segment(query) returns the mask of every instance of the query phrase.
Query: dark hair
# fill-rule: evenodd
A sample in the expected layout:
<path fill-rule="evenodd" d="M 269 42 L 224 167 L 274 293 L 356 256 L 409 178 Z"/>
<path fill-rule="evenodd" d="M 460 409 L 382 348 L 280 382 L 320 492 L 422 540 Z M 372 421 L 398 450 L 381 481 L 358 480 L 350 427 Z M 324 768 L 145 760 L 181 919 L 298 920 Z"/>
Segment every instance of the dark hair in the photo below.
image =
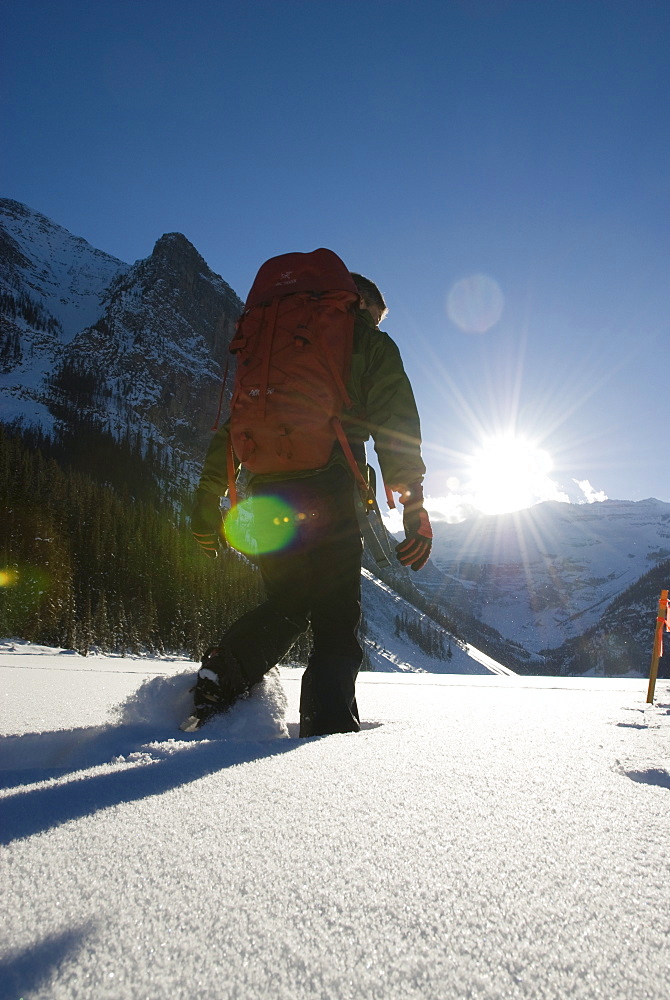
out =
<path fill-rule="evenodd" d="M 382 319 L 387 315 L 388 308 L 382 295 L 376 284 L 369 279 L 357 273 L 351 272 L 351 275 L 358 289 L 361 296 L 368 302 L 377 306 L 382 311 Z"/>

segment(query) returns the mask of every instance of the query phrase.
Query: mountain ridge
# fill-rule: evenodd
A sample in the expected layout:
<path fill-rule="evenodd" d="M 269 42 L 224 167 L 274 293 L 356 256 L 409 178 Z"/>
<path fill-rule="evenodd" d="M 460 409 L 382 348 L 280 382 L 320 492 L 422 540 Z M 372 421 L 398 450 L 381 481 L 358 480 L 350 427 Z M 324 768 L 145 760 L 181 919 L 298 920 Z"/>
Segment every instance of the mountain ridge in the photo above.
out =
<path fill-rule="evenodd" d="M 230 343 L 243 304 L 232 288 L 210 268 L 186 236 L 173 232 L 159 236 L 150 255 L 130 264 L 94 248 L 42 214 L 10 199 L 0 199 L 0 421 L 40 427 L 48 434 L 67 433 L 84 426 L 158 453 L 168 489 L 182 495 L 194 482 L 210 439 Z M 608 606 L 670 553 L 670 504 L 651 498 L 640 501 L 608 500 L 585 504 L 546 503 L 513 514 L 483 515 L 454 526 L 435 517 L 432 562 L 411 582 L 429 603 L 442 610 L 457 633 L 485 636 L 489 655 L 540 671 L 545 658 L 568 670 L 576 657 L 555 652 L 597 626 Z M 402 587 L 400 580 L 380 574 L 392 586 Z"/>
<path fill-rule="evenodd" d="M 184 234 L 169 233 L 159 237 L 150 256 L 128 265 L 92 247 L 43 215 L 7 198 L 0 200 L 0 238 L 5 249 L 0 276 L 3 309 L 0 319 L 0 389 L 3 397 L 0 418 L 7 423 L 14 419 L 52 431 L 55 425 L 78 419 L 93 421 L 118 436 L 131 431 L 175 454 L 183 470 L 181 481 L 192 479 L 208 445 L 227 351 L 243 303 L 226 282 L 210 268 Z"/>

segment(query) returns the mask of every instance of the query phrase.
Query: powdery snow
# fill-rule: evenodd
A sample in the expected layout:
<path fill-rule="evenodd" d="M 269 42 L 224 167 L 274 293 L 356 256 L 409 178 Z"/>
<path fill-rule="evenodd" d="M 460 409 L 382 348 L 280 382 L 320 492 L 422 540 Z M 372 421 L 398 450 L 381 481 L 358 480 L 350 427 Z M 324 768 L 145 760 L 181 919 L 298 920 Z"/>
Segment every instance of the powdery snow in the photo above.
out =
<path fill-rule="evenodd" d="M 113 278 L 128 269 L 129 265 L 106 253 L 93 247 L 84 239 L 74 235 L 42 214 L 14 201 L 0 199 L 0 227 L 4 228 L 15 241 L 29 264 L 26 270 L 21 269 L 25 290 L 45 306 L 50 314 L 60 322 L 62 330 L 61 342 L 69 343 L 78 332 L 98 320 L 102 311 L 101 301 Z"/>
<path fill-rule="evenodd" d="M 76 655 L 7 642 L 1 647 L 0 796 L 3 889 L 0 1000 L 268 999 L 555 1000 L 665 1000 L 670 976 L 669 924 L 670 683 L 659 681 L 656 705 L 645 707 L 646 682 L 637 680 L 372 673 L 359 677 L 362 733 L 298 740 L 299 669 L 286 669 L 266 680 L 258 693 L 196 735 L 178 731 L 195 665 L 184 661 Z"/>

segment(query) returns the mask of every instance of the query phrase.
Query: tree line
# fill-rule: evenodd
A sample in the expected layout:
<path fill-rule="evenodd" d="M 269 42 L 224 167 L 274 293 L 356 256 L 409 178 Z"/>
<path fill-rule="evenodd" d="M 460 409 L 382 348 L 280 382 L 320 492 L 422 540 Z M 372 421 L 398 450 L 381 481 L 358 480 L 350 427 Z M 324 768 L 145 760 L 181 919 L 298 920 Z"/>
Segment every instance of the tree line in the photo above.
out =
<path fill-rule="evenodd" d="M 94 650 L 124 654 L 176 654 L 199 660 L 208 642 L 215 641 L 229 625 L 263 598 L 260 575 L 253 562 L 234 550 L 225 548 L 216 561 L 207 560 L 194 543 L 188 524 L 190 496 L 179 491 L 183 476 L 172 455 L 144 441 L 128 427 L 120 439 L 89 419 L 81 418 L 74 424 L 57 423 L 52 434 L 0 423 L 0 635 L 73 650 L 85 655 Z M 456 643 L 464 645 L 453 620 L 441 609 L 430 604 L 406 579 L 394 572 L 392 586 L 418 603 L 426 619 L 423 624 L 404 615 L 396 621 L 396 634 L 403 632 L 430 656 L 449 659 L 442 631 L 431 626 L 430 619 L 447 629 Z M 286 659 L 292 663 L 305 665 L 312 645 L 309 631 L 299 638 Z M 367 652 L 361 669 L 374 669 Z M 363 616 L 359 632 L 363 640 L 368 627 Z"/>
<path fill-rule="evenodd" d="M 446 646 L 443 632 L 433 627 L 431 623 L 424 619 L 409 615 L 406 611 L 395 616 L 395 633 L 396 637 L 406 634 L 420 649 L 430 657 L 444 661 L 452 658 L 453 654 L 450 641 Z"/>
<path fill-rule="evenodd" d="M 256 568 L 235 550 L 225 550 L 216 561 L 205 560 L 193 542 L 183 507 L 160 486 L 161 458 L 144 459 L 130 436 L 119 442 L 94 427 L 79 427 L 74 456 L 89 456 L 89 464 L 101 472 L 101 456 L 106 457 L 107 483 L 63 462 L 68 442 L 36 432 L 0 427 L 0 634 L 48 645 L 74 649 L 84 655 L 94 648 L 107 652 L 132 653 L 175 653 L 198 659 L 207 643 L 259 600 L 263 591 Z M 138 496 L 130 492 L 134 480 L 139 480 Z M 120 469 L 125 470 L 126 482 L 119 488 Z"/>
<path fill-rule="evenodd" d="M 198 660 L 209 643 L 216 640 L 239 616 L 258 604 L 264 594 L 256 565 L 235 550 L 224 549 L 216 560 L 207 560 L 193 540 L 188 523 L 189 498 L 168 484 L 176 482 L 172 460 L 128 430 L 119 440 L 92 421 L 80 420 L 75 427 L 62 427 L 49 436 L 38 430 L 0 424 L 0 636 L 18 638 L 44 645 L 72 649 L 84 655 L 92 651 L 125 654 L 176 654 Z M 296 640 L 285 661 L 305 666 L 313 642 L 309 629 Z M 362 669 L 373 669 L 366 652 Z"/>

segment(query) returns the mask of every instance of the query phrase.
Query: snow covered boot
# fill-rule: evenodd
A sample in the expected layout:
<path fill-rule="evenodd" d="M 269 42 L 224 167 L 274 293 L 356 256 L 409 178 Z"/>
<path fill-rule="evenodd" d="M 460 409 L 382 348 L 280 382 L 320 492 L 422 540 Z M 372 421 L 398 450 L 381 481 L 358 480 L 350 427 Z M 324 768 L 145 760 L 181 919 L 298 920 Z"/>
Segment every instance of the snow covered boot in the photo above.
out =
<path fill-rule="evenodd" d="M 210 648 L 205 652 L 194 689 L 194 705 L 193 712 L 180 727 L 183 731 L 190 732 L 196 731 L 213 716 L 227 711 L 238 699 L 247 695 L 250 686 L 237 660 L 224 645 Z"/>

